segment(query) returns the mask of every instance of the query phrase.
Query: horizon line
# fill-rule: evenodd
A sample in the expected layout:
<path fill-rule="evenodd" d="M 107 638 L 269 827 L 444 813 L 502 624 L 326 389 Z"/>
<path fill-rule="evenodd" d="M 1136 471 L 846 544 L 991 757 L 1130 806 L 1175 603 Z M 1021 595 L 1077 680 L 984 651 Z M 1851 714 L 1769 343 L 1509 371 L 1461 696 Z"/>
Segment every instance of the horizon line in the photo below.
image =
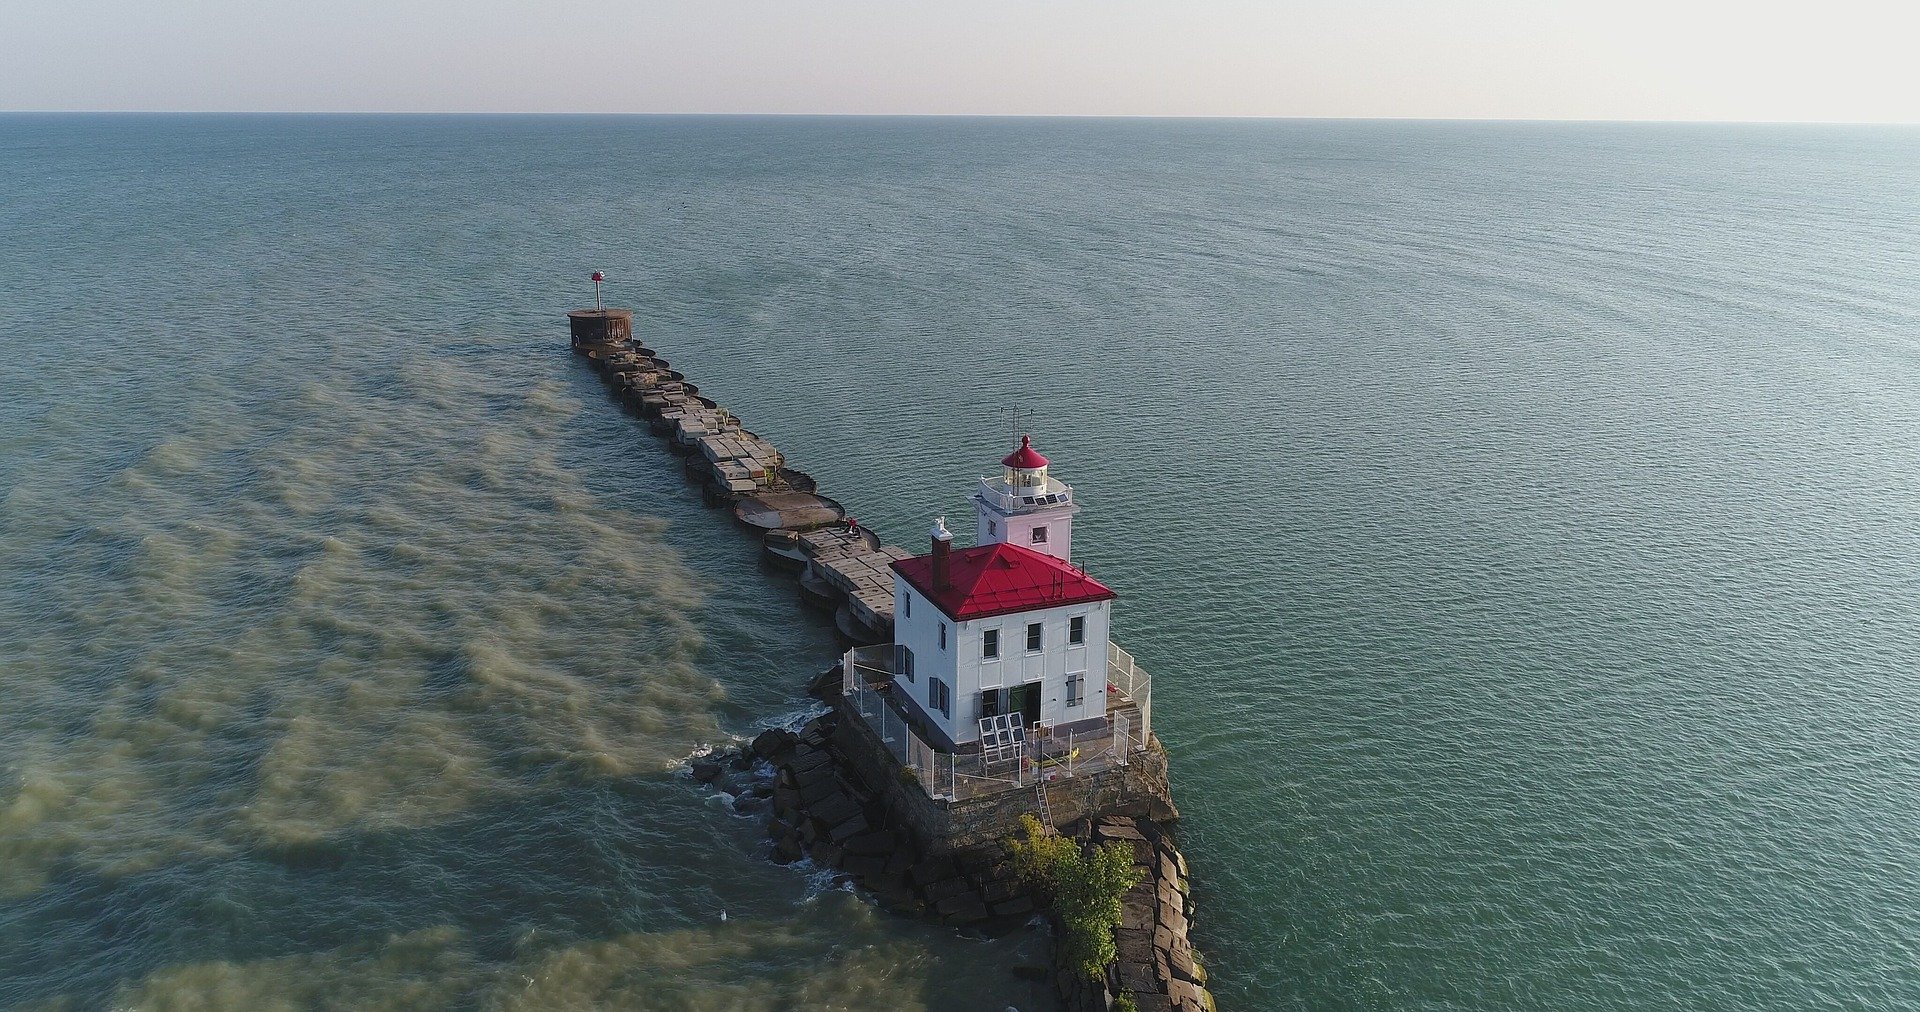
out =
<path fill-rule="evenodd" d="M 1228 114 L 1067 113 L 911 112 L 757 112 L 659 111 L 331 110 L 133 109 L 0 109 L 0 116 L 263 116 L 308 117 L 568 117 L 796 119 L 1008 119 L 1237 121 L 1260 122 L 1339 122 L 1653 125 L 1740 126 L 1841 126 L 1918 127 L 1920 120 L 1856 120 L 1834 119 L 1803 120 L 1567 117 L 1418 116 L 1360 115 L 1335 116 Z"/>

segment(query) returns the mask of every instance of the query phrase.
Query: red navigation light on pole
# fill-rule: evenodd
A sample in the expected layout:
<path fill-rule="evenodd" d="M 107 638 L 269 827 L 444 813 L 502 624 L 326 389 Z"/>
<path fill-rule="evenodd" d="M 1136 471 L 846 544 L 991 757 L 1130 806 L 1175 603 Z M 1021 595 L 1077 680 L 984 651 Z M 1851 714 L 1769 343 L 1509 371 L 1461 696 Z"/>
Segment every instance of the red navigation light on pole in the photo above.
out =
<path fill-rule="evenodd" d="M 595 286 L 596 306 L 596 310 L 602 309 L 600 286 L 605 279 L 603 272 L 597 270 L 591 273 L 591 279 Z"/>

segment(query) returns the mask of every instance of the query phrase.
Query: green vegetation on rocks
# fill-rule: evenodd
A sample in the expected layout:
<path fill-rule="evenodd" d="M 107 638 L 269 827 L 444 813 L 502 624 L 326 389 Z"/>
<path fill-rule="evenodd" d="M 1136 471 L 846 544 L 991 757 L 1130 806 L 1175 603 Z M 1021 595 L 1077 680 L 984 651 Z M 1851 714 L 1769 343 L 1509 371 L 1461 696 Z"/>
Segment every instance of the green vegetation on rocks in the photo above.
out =
<path fill-rule="evenodd" d="M 1117 956 L 1113 934 L 1121 920 L 1121 896 L 1143 878 L 1128 847 L 1114 842 L 1086 848 L 1079 840 L 1052 834 L 1033 815 L 1022 816 L 1022 834 L 1007 841 L 1020 875 L 1048 897 L 1064 931 L 1061 941 L 1063 961 L 1090 978 L 1100 978 Z"/>

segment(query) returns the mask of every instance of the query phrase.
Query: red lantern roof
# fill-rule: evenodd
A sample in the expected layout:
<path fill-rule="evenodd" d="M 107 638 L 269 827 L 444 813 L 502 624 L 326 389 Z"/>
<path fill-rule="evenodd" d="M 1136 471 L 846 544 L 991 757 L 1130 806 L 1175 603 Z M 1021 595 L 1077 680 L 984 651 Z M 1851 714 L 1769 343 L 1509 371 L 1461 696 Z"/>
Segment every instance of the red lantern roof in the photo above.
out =
<path fill-rule="evenodd" d="M 950 552 L 947 590 L 935 590 L 931 554 L 894 562 L 891 568 L 955 621 L 964 621 L 1116 598 L 1114 591 L 1062 560 L 1017 545 L 994 543 Z"/>
<path fill-rule="evenodd" d="M 1002 460 L 1003 466 L 1018 469 L 1036 469 L 1048 466 L 1048 459 L 1032 448 L 1030 436 L 1022 435 L 1020 448 Z"/>

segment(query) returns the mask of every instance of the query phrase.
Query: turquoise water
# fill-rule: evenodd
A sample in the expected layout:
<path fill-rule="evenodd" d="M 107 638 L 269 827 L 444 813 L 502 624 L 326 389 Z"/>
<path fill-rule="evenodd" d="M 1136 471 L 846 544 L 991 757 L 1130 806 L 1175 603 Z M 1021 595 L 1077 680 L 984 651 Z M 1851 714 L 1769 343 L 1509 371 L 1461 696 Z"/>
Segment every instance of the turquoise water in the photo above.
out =
<path fill-rule="evenodd" d="M 808 711 L 799 685 L 833 657 L 833 642 L 564 347 L 564 319 L 602 267 L 645 338 L 880 529 L 905 542 L 1005 451 L 1012 406 L 1083 500 L 1078 559 L 1120 591 L 1116 636 L 1152 671 L 1218 996 L 1234 1009 L 1896 1009 L 1920 1006 L 1920 585 L 1920 131 L 1828 128 L 1137 121 L 22 116 L 0 128 L 0 1006 L 294 1006 L 1035 1009 L 1045 996 L 1011 968 L 1041 959 L 1031 936 L 984 943 L 880 915 L 818 876 L 763 861 L 758 831 L 678 771 L 687 754 Z"/>

